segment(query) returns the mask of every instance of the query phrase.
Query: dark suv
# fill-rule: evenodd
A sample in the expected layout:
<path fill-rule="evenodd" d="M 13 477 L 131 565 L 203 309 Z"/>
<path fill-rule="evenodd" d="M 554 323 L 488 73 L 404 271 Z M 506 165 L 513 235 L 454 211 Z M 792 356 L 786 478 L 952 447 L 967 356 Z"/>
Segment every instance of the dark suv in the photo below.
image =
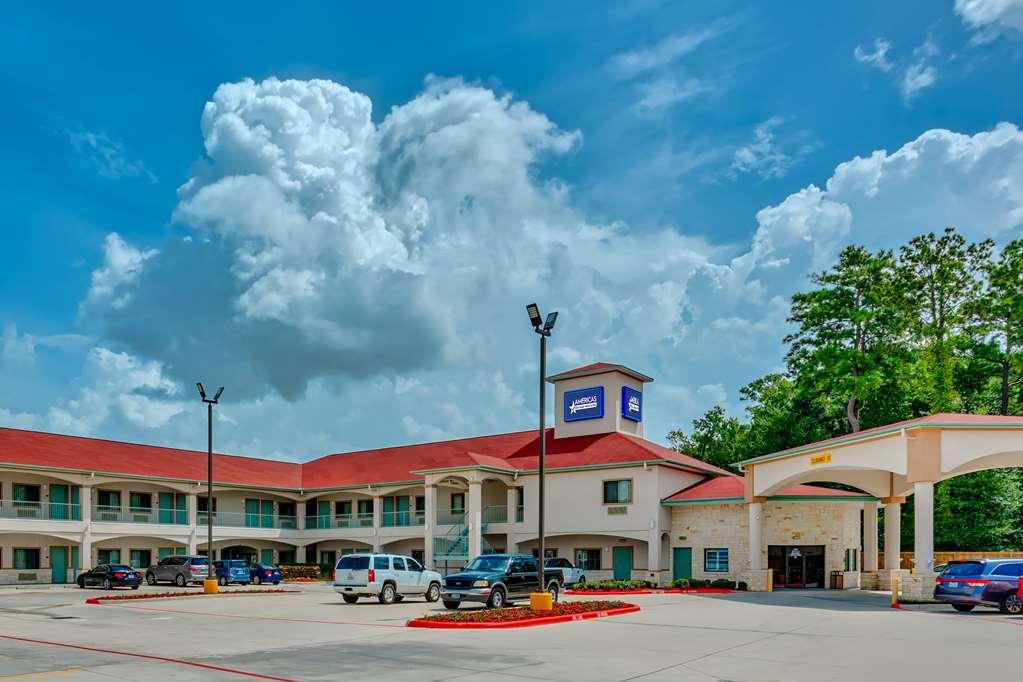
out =
<path fill-rule="evenodd" d="M 1017 590 L 1023 570 L 1023 559 L 992 559 L 987 560 L 963 561 L 949 565 L 937 578 L 933 596 L 935 600 L 950 604 L 958 611 L 970 611 L 979 605 L 999 608 L 1002 613 L 1017 615 L 1023 612 L 1023 601 L 1017 596 Z"/>
<path fill-rule="evenodd" d="M 445 576 L 441 596 L 444 606 L 449 609 L 457 609 L 463 601 L 483 603 L 492 608 L 501 608 L 515 600 L 528 598 L 530 594 L 541 590 L 538 574 L 539 566 L 536 558 L 525 554 L 488 554 L 476 557 L 461 572 Z M 546 591 L 550 592 L 555 603 L 561 590 L 562 572 L 558 569 L 547 569 L 544 573 Z"/>

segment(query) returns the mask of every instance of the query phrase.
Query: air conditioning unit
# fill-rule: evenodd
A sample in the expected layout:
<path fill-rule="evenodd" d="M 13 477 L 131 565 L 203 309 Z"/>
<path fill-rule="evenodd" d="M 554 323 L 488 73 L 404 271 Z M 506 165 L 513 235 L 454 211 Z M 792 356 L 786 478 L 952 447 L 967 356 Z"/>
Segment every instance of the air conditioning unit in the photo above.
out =
<path fill-rule="evenodd" d="M 627 514 L 628 506 L 611 506 L 607 508 L 607 515 L 622 515 Z"/>

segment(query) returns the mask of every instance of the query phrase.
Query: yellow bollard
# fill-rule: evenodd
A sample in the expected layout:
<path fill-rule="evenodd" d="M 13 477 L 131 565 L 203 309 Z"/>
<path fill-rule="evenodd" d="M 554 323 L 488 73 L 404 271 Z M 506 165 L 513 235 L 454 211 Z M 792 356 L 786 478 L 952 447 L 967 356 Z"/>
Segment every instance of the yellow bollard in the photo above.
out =
<path fill-rule="evenodd" d="M 530 594 L 530 609 L 536 611 L 551 611 L 553 608 L 553 599 L 551 593 L 547 592 L 535 592 Z"/>
<path fill-rule="evenodd" d="M 768 568 L 767 571 L 767 582 L 766 591 L 773 592 L 773 568 Z"/>
<path fill-rule="evenodd" d="M 204 593 L 209 594 L 215 594 L 219 592 L 219 584 L 217 579 L 206 578 L 203 583 L 203 589 Z"/>
<path fill-rule="evenodd" d="M 894 571 L 891 575 L 891 608 L 900 608 L 899 603 L 899 594 L 901 590 L 901 575 Z"/>

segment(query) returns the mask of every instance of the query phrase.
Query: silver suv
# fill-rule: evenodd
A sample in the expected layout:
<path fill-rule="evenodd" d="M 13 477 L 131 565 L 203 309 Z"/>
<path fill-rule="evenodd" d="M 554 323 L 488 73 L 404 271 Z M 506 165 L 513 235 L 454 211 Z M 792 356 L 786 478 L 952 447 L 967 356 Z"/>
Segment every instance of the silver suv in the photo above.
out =
<path fill-rule="evenodd" d="M 171 582 L 180 587 L 193 582 L 203 582 L 208 576 L 208 562 L 206 557 L 197 555 L 192 556 L 180 555 L 166 556 L 156 564 L 149 567 L 146 573 L 146 580 L 149 585 L 155 585 L 159 582 Z"/>
<path fill-rule="evenodd" d="M 341 557 L 335 565 L 333 587 L 346 603 L 355 603 L 361 597 L 376 597 L 382 605 L 402 601 L 407 595 L 423 595 L 428 602 L 435 602 L 439 600 L 442 578 L 439 573 L 427 570 L 413 558 L 405 555 L 379 554 L 349 554 Z"/>

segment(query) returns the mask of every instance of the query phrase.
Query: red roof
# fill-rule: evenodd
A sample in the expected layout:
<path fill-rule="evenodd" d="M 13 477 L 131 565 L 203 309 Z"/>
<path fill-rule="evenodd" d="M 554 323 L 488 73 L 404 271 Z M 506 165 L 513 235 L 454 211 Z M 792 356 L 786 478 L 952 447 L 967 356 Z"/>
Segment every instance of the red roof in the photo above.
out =
<path fill-rule="evenodd" d="M 730 475 L 706 479 L 680 491 L 663 500 L 669 502 L 695 502 L 713 500 L 723 500 L 742 499 L 744 495 L 744 478 L 734 475 Z M 841 490 L 810 485 L 793 485 L 769 497 L 809 497 L 860 498 L 865 497 L 864 493 Z"/>
<path fill-rule="evenodd" d="M 214 456 L 214 480 L 221 483 L 302 490 L 423 480 L 423 471 L 435 469 L 482 467 L 522 471 L 536 470 L 538 463 L 538 441 L 535 430 L 329 455 L 302 464 L 218 454 Z M 192 481 L 205 481 L 207 453 L 202 452 L 13 429 L 0 427 L 0 463 L 68 470 Z M 554 440 L 552 428 L 547 431 L 547 468 L 560 468 L 649 461 L 661 461 L 710 476 L 729 476 L 729 472 L 645 440 L 618 432 Z"/>
<path fill-rule="evenodd" d="M 795 447 L 746 460 L 740 464 L 779 457 L 795 453 L 815 450 L 849 441 L 853 441 L 908 429 L 924 427 L 943 427 L 962 428 L 966 427 L 1023 428 L 1023 417 L 1017 416 L 985 415 L 957 413 L 938 413 L 859 431 Z"/>

